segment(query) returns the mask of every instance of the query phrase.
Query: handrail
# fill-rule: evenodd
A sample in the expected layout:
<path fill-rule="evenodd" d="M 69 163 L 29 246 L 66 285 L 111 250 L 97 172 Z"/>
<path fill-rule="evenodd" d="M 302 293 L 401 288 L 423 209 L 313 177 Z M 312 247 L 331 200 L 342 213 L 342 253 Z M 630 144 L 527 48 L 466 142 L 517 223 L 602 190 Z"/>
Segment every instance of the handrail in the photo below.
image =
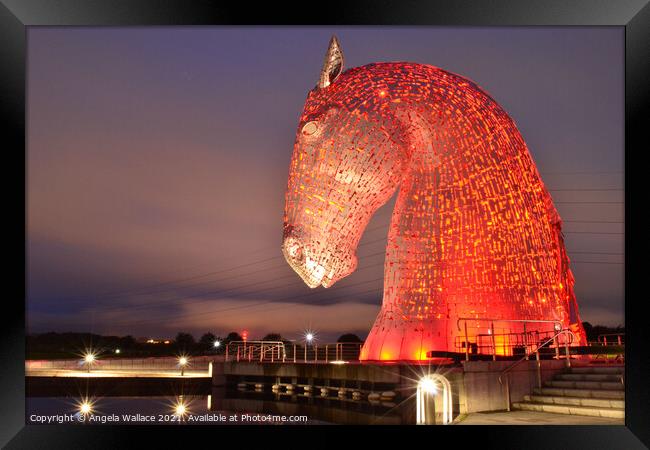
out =
<path fill-rule="evenodd" d="M 618 345 L 623 345 L 624 343 L 621 338 L 621 337 L 625 337 L 625 333 L 604 333 L 606 334 L 602 334 L 598 335 L 597 339 L 597 343 L 607 345 L 607 337 L 614 336 L 618 339 L 617 340 Z M 601 338 L 605 338 L 602 341 Z"/>
<path fill-rule="evenodd" d="M 575 335 L 571 330 L 565 329 L 555 334 L 555 335 L 543 343 L 538 346 L 535 351 L 536 352 L 548 344 L 553 341 L 562 334 L 569 334 L 572 338 L 572 343 Z M 525 356 L 520 359 L 512 364 L 502 371 L 499 377 L 499 382 L 502 383 L 502 376 L 508 372 L 525 360 L 527 360 Z"/>
<path fill-rule="evenodd" d="M 560 335 L 565 334 L 571 336 L 571 343 L 575 342 L 575 335 L 570 329 L 564 329 L 559 331 L 552 337 L 536 347 L 535 353 L 536 353 L 537 368 L 538 374 L 538 387 L 541 387 L 541 366 L 539 356 L 539 350 L 557 339 Z M 498 378 L 499 383 L 503 386 L 503 376 L 506 375 L 523 361 L 528 360 L 528 355 L 525 356 L 513 363 L 501 372 Z M 510 411 L 510 403 L 509 380 L 506 384 L 506 392 L 507 410 Z M 567 366 L 570 367 L 570 363 L 569 342 L 565 343 L 566 361 Z M 559 353 L 557 353 L 558 358 L 559 360 Z"/>
<path fill-rule="evenodd" d="M 494 322 L 506 322 L 523 323 L 523 333 L 525 340 L 527 335 L 526 324 L 529 323 L 552 323 L 554 330 L 558 331 L 562 329 L 562 323 L 557 320 L 513 319 L 478 318 L 469 318 L 461 317 L 457 319 L 457 328 L 459 332 L 461 329 L 460 322 L 464 320 L 465 348 L 465 357 L 466 361 L 469 361 L 469 336 L 467 324 L 468 321 L 486 321 L 490 322 L 490 329 L 492 337 L 493 349 L 493 360 L 496 360 L 496 345 L 494 327 Z M 527 341 L 523 345 L 528 346 Z"/>
<path fill-rule="evenodd" d="M 267 359 L 267 355 L 270 351 L 271 357 L 271 362 L 276 362 L 274 355 L 277 350 L 278 358 L 277 362 L 285 362 L 288 358 L 294 363 L 301 361 L 308 362 L 308 358 L 314 362 L 323 362 L 328 363 L 332 356 L 334 361 L 351 360 L 356 360 L 363 343 L 351 342 L 341 342 L 326 344 L 299 344 L 295 342 L 269 341 L 247 341 L 231 341 L 225 345 L 225 360 L 229 362 L 231 351 L 237 362 L 243 358 L 250 362 L 257 358 L 261 363 Z M 298 357 L 298 351 L 304 349 L 304 356 Z M 237 346 L 236 356 L 233 348 Z M 290 345 L 289 349 L 285 348 Z"/>
<path fill-rule="evenodd" d="M 461 330 L 460 325 L 460 321 L 478 321 L 501 322 L 521 322 L 542 323 L 547 323 L 560 324 L 561 327 L 561 321 L 557 320 L 545 320 L 523 319 L 507 319 L 485 318 L 468 318 L 462 317 L 457 319 L 457 328 L 459 331 Z"/>

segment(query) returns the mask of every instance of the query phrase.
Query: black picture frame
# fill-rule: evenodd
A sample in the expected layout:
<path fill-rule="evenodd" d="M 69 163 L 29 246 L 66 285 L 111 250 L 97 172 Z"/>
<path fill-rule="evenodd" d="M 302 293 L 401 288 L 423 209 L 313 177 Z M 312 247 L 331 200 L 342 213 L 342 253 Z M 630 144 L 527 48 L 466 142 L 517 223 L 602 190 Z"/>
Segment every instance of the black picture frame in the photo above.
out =
<path fill-rule="evenodd" d="M 218 433 L 213 427 L 127 426 L 69 426 L 25 425 L 24 364 L 26 282 L 26 252 L 21 235 L 26 238 L 26 218 L 25 197 L 18 194 L 26 185 L 26 142 L 25 125 L 27 28 L 42 26 L 254 25 L 419 25 L 442 26 L 612 26 L 625 28 L 625 314 L 627 334 L 625 426 L 585 426 L 477 427 L 411 427 L 406 435 L 403 428 L 381 427 L 360 431 L 365 436 L 381 437 L 388 433 L 408 444 L 415 438 L 424 438 L 433 446 L 444 435 L 463 447 L 471 437 L 483 448 L 621 448 L 628 449 L 650 447 L 650 418 L 648 414 L 648 391 L 645 382 L 650 373 L 649 336 L 644 311 L 645 295 L 640 282 L 645 265 L 641 257 L 646 240 L 634 215 L 645 209 L 640 204 L 644 191 L 634 171 L 644 166 L 637 161 L 643 153 L 649 114 L 648 101 L 650 69 L 650 0 L 477 0 L 333 1 L 281 7 L 274 2 L 255 4 L 224 4 L 208 0 L 0 0 L 0 108 L 5 129 L 5 180 L 12 180 L 6 189 L 9 206 L 4 220 L 12 235 L 4 238 L 13 245 L 14 257 L 5 259 L 9 272 L 6 279 L 15 290 L 6 296 L 0 370 L 3 382 L 1 410 L 0 443 L 8 448 L 54 448 L 94 447 L 127 448 L 143 437 L 150 445 L 152 434 L 163 438 L 167 447 L 186 442 L 189 437 L 207 439 L 204 445 L 214 445 L 216 435 L 225 440 L 224 433 L 244 431 L 247 436 L 244 445 L 249 446 L 251 437 L 273 440 L 269 433 L 278 432 L 277 427 L 247 427 L 219 428 Z M 350 427 L 333 427 L 326 433 L 333 446 L 337 435 Z M 305 431 L 305 427 L 282 427 L 283 431 Z M 309 430 L 307 435 L 318 441 L 318 431 Z"/>

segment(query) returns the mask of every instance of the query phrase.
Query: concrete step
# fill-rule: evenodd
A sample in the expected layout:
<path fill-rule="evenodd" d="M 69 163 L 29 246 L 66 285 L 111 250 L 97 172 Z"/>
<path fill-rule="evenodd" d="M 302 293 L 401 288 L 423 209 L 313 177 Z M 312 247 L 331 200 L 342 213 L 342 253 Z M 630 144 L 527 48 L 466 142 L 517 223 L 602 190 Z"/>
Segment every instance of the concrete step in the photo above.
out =
<path fill-rule="evenodd" d="M 622 374 L 611 374 L 589 373 L 559 373 L 554 378 L 555 380 L 576 381 L 597 381 L 616 382 L 620 382 L 620 378 Z"/>
<path fill-rule="evenodd" d="M 569 373 L 582 374 L 624 374 L 624 366 L 618 365 L 613 366 L 601 366 L 603 367 L 595 366 L 573 367 L 569 368 Z"/>
<path fill-rule="evenodd" d="M 578 415 L 613 418 L 624 418 L 625 414 L 624 409 L 614 408 L 601 408 L 585 406 L 561 405 L 540 403 L 524 402 L 518 402 L 513 404 L 513 409 L 563 414 L 572 415 Z"/>
<path fill-rule="evenodd" d="M 572 389 L 593 389 L 616 390 L 624 390 L 624 386 L 620 381 L 616 382 L 592 381 L 577 381 L 555 380 L 544 382 L 545 387 L 567 388 Z"/>
<path fill-rule="evenodd" d="M 613 408 L 624 409 L 625 405 L 624 400 L 616 399 L 591 398 L 587 397 L 554 396 L 549 395 L 525 395 L 523 399 L 527 402 L 564 405 L 579 406 L 584 406 L 600 408 Z"/>
<path fill-rule="evenodd" d="M 612 399 L 625 399 L 625 390 L 586 389 L 554 388 L 548 387 L 543 387 L 542 389 L 534 388 L 533 393 L 537 395 L 565 396 L 574 397 L 589 398 Z"/>

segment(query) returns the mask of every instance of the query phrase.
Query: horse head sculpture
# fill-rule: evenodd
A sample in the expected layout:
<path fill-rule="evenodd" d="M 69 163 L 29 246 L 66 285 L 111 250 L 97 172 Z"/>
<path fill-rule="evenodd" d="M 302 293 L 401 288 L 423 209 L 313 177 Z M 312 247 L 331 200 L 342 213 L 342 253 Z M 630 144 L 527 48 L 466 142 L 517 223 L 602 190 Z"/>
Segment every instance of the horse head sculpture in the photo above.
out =
<path fill-rule="evenodd" d="M 338 39 L 332 37 L 317 85 L 309 92 L 299 123 L 290 167 L 284 219 L 283 255 L 309 287 L 329 287 L 354 271 L 357 265 L 356 248 L 371 217 L 400 187 L 388 235 L 384 274 L 384 295 L 381 310 L 362 350 L 361 360 L 425 360 L 429 351 L 460 351 L 487 331 L 486 318 L 496 319 L 502 337 L 522 331 L 518 320 L 540 321 L 528 325 L 528 331 L 542 331 L 551 323 L 577 327 L 579 338 L 584 340 L 573 290 L 573 280 L 561 233 L 561 220 L 514 122 L 490 96 L 468 79 L 429 65 L 402 62 L 376 63 L 343 71 L 344 58 Z M 456 325 L 459 320 L 469 321 L 470 335 L 463 335 Z M 494 349 L 502 344 L 504 354 L 512 346 L 492 340 Z"/>

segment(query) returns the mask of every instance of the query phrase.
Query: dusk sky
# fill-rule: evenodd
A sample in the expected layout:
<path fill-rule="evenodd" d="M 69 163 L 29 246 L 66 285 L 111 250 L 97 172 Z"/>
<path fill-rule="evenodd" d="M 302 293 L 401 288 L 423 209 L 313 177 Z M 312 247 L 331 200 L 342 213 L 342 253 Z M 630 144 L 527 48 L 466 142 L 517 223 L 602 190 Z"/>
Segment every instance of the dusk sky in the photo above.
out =
<path fill-rule="evenodd" d="M 311 327 L 325 342 L 351 331 L 365 338 L 381 305 L 384 252 L 393 199 L 372 218 L 358 250 L 358 270 L 329 289 L 309 289 L 284 261 L 281 251 L 284 197 L 297 123 L 308 91 L 315 86 L 330 36 L 336 34 L 343 48 L 346 68 L 382 61 L 408 61 L 433 65 L 464 76 L 479 84 L 512 116 L 524 138 L 561 215 L 582 319 L 593 324 L 624 325 L 623 151 L 624 37 L 623 28 L 292 27 L 28 28 L 27 206 L 28 284 L 27 308 L 28 332 L 85 331 L 103 334 L 172 337 L 179 331 L 225 335 L 228 331 L 248 329 L 252 339 L 273 331 L 294 339 Z"/>

